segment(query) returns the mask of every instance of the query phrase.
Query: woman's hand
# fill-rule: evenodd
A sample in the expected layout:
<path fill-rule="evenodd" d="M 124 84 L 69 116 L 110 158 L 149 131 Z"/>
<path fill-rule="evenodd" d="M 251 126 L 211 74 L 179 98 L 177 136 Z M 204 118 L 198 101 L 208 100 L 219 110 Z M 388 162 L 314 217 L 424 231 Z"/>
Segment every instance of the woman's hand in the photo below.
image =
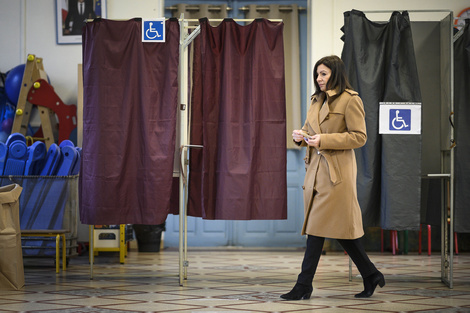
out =
<path fill-rule="evenodd" d="M 314 135 L 310 138 L 305 139 L 306 143 L 310 146 L 312 146 L 318 149 L 319 149 L 320 145 L 320 138 L 321 138 L 319 134 L 315 134 L 317 135 Z"/>
<path fill-rule="evenodd" d="M 304 140 L 304 136 L 302 135 L 302 131 L 300 130 L 293 130 L 292 136 L 294 141 L 299 142 L 303 141 Z"/>

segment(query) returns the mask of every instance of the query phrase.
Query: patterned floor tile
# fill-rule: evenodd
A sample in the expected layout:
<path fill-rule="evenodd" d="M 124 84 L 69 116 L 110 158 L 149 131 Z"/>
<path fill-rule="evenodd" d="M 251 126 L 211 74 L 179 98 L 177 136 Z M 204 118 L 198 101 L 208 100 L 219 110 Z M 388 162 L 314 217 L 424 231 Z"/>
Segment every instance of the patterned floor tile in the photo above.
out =
<path fill-rule="evenodd" d="M 450 289 L 440 281 L 441 272 L 440 255 L 434 252 L 432 256 L 414 254 L 393 256 L 389 253 L 371 253 L 370 257 L 386 277 L 386 287 L 378 288 L 371 299 L 355 299 L 354 295 L 362 290 L 362 279 L 353 265 L 352 270 L 353 277 L 349 281 L 349 258 L 343 253 L 328 253 L 322 256 L 314 282 L 314 291 L 310 300 L 288 301 L 280 299 L 280 295 L 290 290 L 295 283 L 304 253 L 302 249 L 211 248 L 191 248 L 188 253 L 189 265 L 188 276 L 183 285 L 179 286 L 178 249 L 165 249 L 157 253 L 140 253 L 131 249 L 124 265 L 120 264 L 118 254 L 103 253 L 96 257 L 92 273 L 86 256 L 72 258 L 67 271 L 56 274 L 53 261 L 28 259 L 25 263 L 26 287 L 21 291 L 5 290 L 0 291 L 0 313 L 11 312 L 87 312 L 121 313 L 128 312 L 175 312 L 182 313 L 199 312 L 204 313 L 307 312 L 323 313 L 376 312 L 470 312 L 470 254 L 462 253 L 454 258 L 454 288 Z"/>

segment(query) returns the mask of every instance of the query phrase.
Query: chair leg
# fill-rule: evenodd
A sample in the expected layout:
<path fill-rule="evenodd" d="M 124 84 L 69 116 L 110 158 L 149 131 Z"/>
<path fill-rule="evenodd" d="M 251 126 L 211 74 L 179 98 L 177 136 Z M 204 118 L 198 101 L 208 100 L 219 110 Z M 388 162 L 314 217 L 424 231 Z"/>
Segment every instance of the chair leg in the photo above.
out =
<path fill-rule="evenodd" d="M 428 256 L 432 255 L 431 254 L 431 225 L 427 225 L 428 233 Z"/>
<path fill-rule="evenodd" d="M 420 224 L 419 232 L 418 245 L 418 254 L 421 255 L 422 249 L 422 224 Z"/>
<path fill-rule="evenodd" d="M 391 236 L 392 254 L 395 255 L 396 255 L 398 248 L 397 235 L 397 231 L 393 230 L 391 230 Z"/>
<path fill-rule="evenodd" d="M 457 255 L 459 254 L 458 249 L 458 243 L 457 234 L 458 233 L 454 232 L 454 236 L 455 248 L 455 254 Z"/>
<path fill-rule="evenodd" d="M 385 252 L 384 251 L 384 238 L 383 229 L 381 229 L 381 253 Z"/>
<path fill-rule="evenodd" d="M 408 230 L 405 230 L 404 233 L 404 237 L 403 235 L 404 239 L 403 248 L 403 252 L 404 254 L 408 254 L 408 241 L 409 237 L 408 234 Z"/>
<path fill-rule="evenodd" d="M 394 232 L 395 240 L 395 244 L 396 252 L 398 255 L 399 251 L 399 243 L 398 232 L 396 229 Z"/>

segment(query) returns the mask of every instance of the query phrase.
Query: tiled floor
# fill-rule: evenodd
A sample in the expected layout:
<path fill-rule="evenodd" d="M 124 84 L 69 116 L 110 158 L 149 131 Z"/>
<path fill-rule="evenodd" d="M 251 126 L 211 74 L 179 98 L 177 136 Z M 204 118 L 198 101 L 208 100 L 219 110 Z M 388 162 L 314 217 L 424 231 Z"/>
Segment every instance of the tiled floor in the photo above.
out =
<path fill-rule="evenodd" d="M 190 248 L 188 255 L 189 264 L 188 277 L 183 286 L 179 286 L 178 271 L 178 249 L 166 249 L 156 253 L 140 253 L 131 249 L 125 264 L 119 264 L 118 254 L 98 255 L 94 268 L 94 278 L 90 281 L 90 268 L 86 256 L 71 258 L 67 271 L 56 274 L 52 259 L 25 259 L 26 287 L 21 291 L 0 291 L 0 312 L 212 312 L 319 312 L 470 312 L 470 254 L 462 253 L 454 258 L 454 288 L 450 289 L 440 281 L 440 255 L 436 252 L 432 256 L 413 254 L 393 256 L 389 253 L 370 253 L 371 258 L 386 277 L 386 287 L 378 289 L 370 299 L 355 299 L 353 295 L 362 290 L 362 282 L 354 266 L 352 282 L 348 278 L 348 257 L 342 253 L 330 252 L 322 257 L 314 282 L 314 292 L 310 300 L 294 301 L 282 301 L 278 296 L 290 290 L 295 281 L 303 254 L 301 249 L 215 248 L 211 249 Z"/>

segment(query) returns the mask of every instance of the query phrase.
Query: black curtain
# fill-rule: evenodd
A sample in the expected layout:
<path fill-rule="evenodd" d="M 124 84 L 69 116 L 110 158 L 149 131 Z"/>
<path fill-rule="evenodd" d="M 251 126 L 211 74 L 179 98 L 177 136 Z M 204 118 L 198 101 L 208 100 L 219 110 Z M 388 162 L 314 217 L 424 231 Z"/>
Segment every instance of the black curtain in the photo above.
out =
<path fill-rule="evenodd" d="M 469 135 L 470 131 L 470 19 L 466 19 L 463 33 L 454 43 L 454 86 L 455 134 L 456 145 L 454 155 L 455 166 L 454 170 L 455 176 L 455 218 L 454 231 L 459 232 L 470 232 L 470 164 L 469 160 L 470 152 L 470 139 Z"/>
<path fill-rule="evenodd" d="M 422 102 L 409 17 L 407 12 L 393 12 L 387 23 L 377 23 L 370 21 L 362 11 L 353 10 L 344 13 L 343 42 L 342 58 L 346 66 L 351 84 L 359 93 L 365 106 L 368 141 L 365 146 L 356 150 L 358 166 L 358 196 L 363 214 L 364 226 L 380 226 L 384 229 L 401 230 L 419 230 L 420 218 L 421 164 L 421 135 L 379 135 L 379 102 Z"/>

